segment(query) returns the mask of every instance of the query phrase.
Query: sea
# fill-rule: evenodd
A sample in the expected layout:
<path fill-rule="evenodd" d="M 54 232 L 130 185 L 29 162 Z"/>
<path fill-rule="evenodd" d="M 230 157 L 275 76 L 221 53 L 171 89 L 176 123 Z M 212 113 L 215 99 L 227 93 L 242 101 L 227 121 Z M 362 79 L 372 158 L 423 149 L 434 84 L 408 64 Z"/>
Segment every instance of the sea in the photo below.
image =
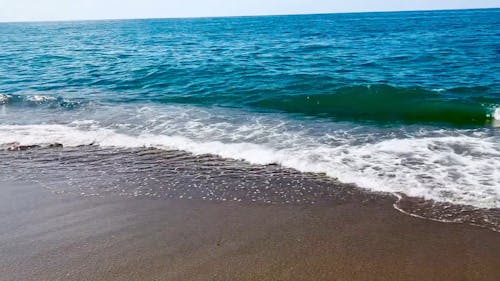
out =
<path fill-rule="evenodd" d="M 38 154 L 54 155 L 52 162 L 57 162 L 60 148 L 82 148 L 80 157 L 98 157 L 101 152 L 120 151 L 125 158 L 133 149 L 152 149 L 181 152 L 196 156 L 211 155 L 230 161 L 239 160 L 257 167 L 273 165 L 304 173 L 320 174 L 343 183 L 356 185 L 360 189 L 485 210 L 498 210 L 500 206 L 500 9 L 436 11 L 211 18 L 123 20 L 62 22 L 0 23 L 0 151 L 0 174 L 4 178 L 22 178 L 34 173 L 51 173 L 50 161 L 36 167 L 32 159 Z M 20 161 L 13 150 L 29 149 L 35 154 Z M 105 171 L 110 178 L 117 171 Z M 130 165 L 139 169 L 145 165 Z"/>

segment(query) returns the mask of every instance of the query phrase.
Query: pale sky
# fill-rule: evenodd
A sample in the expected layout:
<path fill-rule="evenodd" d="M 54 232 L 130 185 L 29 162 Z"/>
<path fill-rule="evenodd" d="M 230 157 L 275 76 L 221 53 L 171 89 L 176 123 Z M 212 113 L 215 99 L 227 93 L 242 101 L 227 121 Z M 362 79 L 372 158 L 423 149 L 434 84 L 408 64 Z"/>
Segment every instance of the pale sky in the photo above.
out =
<path fill-rule="evenodd" d="M 145 18 L 195 17 L 231 16 L 252 15 L 292 14 L 351 12 L 376 11 L 423 10 L 448 9 L 483 8 L 500 8 L 500 0 L 233 0 L 232 0 L 0 0 L 0 21 L 42 21 L 100 19 Z"/>

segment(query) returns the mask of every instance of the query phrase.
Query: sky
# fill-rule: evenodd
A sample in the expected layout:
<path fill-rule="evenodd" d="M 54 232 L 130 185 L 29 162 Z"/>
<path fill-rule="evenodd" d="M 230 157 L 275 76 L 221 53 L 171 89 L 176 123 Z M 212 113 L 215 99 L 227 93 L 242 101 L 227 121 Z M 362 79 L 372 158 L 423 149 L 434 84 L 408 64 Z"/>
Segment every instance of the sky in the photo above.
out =
<path fill-rule="evenodd" d="M 0 0 L 0 21 L 39 21 L 113 19 L 150 18 L 191 17 L 205 17 L 228 16 L 290 14 L 330 13 L 347 12 L 386 11 L 419 10 L 454 9 L 479 8 L 500 8 L 500 0 L 232 0 Z"/>

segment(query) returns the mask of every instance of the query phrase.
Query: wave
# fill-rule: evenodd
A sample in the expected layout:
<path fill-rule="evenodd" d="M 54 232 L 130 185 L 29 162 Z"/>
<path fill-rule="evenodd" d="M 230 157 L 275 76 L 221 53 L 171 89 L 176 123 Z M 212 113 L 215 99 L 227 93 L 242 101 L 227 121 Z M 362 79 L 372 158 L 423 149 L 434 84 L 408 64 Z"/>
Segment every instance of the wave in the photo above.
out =
<path fill-rule="evenodd" d="M 338 120 L 360 121 L 386 123 L 433 123 L 460 126 L 480 126 L 497 125 L 500 120 L 500 101 L 496 93 L 492 93 L 489 87 L 466 87 L 446 89 L 430 90 L 419 88 L 394 87 L 383 85 L 353 86 L 340 88 L 329 93 L 309 94 L 293 94 L 293 91 L 285 89 L 251 91 L 236 93 L 159 94 L 122 96 L 110 94 L 100 97 L 100 101 L 112 104 L 128 104 L 153 102 L 208 106 L 218 106 L 236 108 L 242 108 L 252 111 L 269 111 L 322 118 L 332 118 Z M 51 108 L 62 108 L 71 109 L 82 105 L 90 101 L 84 97 L 77 99 L 69 99 L 58 96 L 38 94 L 32 95 L 14 95 L 0 94 L 0 105 L 19 106 L 45 106 Z"/>
<path fill-rule="evenodd" d="M 70 100 L 62 97 L 50 95 L 37 94 L 31 95 L 18 95 L 4 94 L 0 94 L 0 105 L 17 106 L 29 106 L 46 106 L 52 108 L 57 107 L 71 109 L 80 106 L 82 102 Z"/>
<path fill-rule="evenodd" d="M 286 89 L 250 91 L 235 93 L 183 95 L 165 95 L 151 100 L 166 103 L 175 103 L 209 105 L 215 105 L 239 108 L 243 107 L 251 110 L 266 111 L 274 111 L 307 116 L 333 118 L 339 120 L 362 121 L 372 121 L 386 123 L 436 123 L 463 126 L 479 126 L 492 125 L 499 116 L 494 114 L 496 109 L 500 107 L 500 100 L 496 93 L 491 93 L 491 89 L 487 87 L 476 87 L 430 90 L 414 87 L 397 87 L 381 84 L 382 85 L 352 86 L 339 88 L 328 93 L 294 94 L 297 89 Z"/>
<path fill-rule="evenodd" d="M 286 137 L 293 140 L 292 144 L 280 147 L 270 143 L 257 143 L 242 140 L 224 141 L 200 136 L 195 138 L 178 135 L 153 134 L 144 132 L 134 135 L 103 127 L 91 120 L 64 125 L 0 125 L 0 146 L 6 149 L 14 144 L 25 146 L 59 144 L 66 146 L 98 145 L 104 147 L 134 148 L 147 147 L 171 150 L 183 150 L 197 155 L 206 154 L 218 155 L 225 158 L 242 160 L 255 164 L 277 164 L 304 172 L 322 173 L 346 183 L 354 183 L 363 188 L 384 192 L 400 192 L 409 196 L 456 204 L 469 205 L 482 208 L 499 208 L 498 187 L 500 180 L 500 151 L 495 137 L 458 135 L 386 139 L 371 143 L 347 143 L 332 145 L 315 142 L 311 139 L 297 134 Z M 267 128 L 268 134 L 273 135 L 273 128 Z"/>
<path fill-rule="evenodd" d="M 399 88 L 386 85 L 376 86 L 358 86 L 339 89 L 335 93 L 327 94 L 264 97 L 258 101 L 248 103 L 252 106 L 271 109 L 291 113 L 302 114 L 312 116 L 327 117 L 354 120 L 392 121 L 410 123 L 446 123 L 456 125 L 485 125 L 492 124 L 495 119 L 499 119 L 497 105 L 480 103 L 464 97 L 457 97 L 449 96 L 443 93 L 416 88 Z"/>

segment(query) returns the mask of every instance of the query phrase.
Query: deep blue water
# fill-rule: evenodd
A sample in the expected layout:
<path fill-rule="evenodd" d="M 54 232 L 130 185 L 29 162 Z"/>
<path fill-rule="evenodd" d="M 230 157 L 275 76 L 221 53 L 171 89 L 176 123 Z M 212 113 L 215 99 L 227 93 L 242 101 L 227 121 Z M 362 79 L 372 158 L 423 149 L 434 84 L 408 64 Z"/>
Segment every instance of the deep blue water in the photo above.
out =
<path fill-rule="evenodd" d="M 1 23 L 0 29 L 0 142 L 41 143 L 61 142 L 65 145 L 96 144 L 104 146 L 149 146 L 181 149 L 196 153 L 211 153 L 261 164 L 277 163 L 304 171 L 324 172 L 343 181 L 354 182 L 363 187 L 485 207 L 500 207 L 500 138 L 498 124 L 500 117 L 500 9 L 482 10 L 221 18 L 39 23 Z"/>

